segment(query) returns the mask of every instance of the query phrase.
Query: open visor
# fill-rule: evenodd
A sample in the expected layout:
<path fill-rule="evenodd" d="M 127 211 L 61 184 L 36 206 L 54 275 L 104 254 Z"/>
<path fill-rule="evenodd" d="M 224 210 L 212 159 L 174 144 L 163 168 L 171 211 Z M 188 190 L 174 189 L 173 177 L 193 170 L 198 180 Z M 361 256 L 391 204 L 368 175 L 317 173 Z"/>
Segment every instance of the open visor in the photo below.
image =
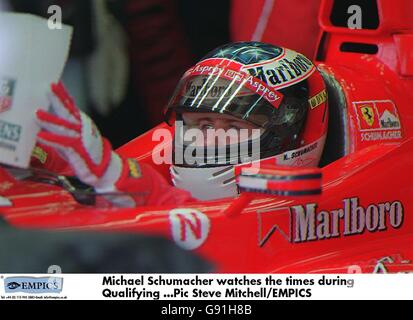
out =
<path fill-rule="evenodd" d="M 231 115 L 239 119 L 247 121 L 255 125 L 266 129 L 271 123 L 274 124 L 274 120 L 282 114 L 278 108 L 282 98 L 281 94 L 271 89 L 256 78 L 246 74 L 226 69 L 208 74 L 198 74 L 194 72 L 187 73 L 180 81 L 177 88 L 166 109 L 166 121 L 168 122 L 173 112 L 211 112 Z M 231 77 L 228 74 L 236 75 Z"/>

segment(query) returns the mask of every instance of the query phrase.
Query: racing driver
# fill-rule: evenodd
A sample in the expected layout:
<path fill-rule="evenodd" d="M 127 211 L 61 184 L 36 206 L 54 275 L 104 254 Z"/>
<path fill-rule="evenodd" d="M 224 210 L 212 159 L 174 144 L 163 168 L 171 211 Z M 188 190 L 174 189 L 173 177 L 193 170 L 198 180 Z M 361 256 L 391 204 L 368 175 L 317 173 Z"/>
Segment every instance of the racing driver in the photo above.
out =
<path fill-rule="evenodd" d="M 268 163 L 293 166 L 317 166 L 323 149 L 327 127 L 327 95 L 323 78 L 311 61 L 301 54 L 289 49 L 258 42 L 237 42 L 222 46 L 209 53 L 183 75 L 165 111 L 166 122 L 175 127 L 172 163 L 170 169 L 173 186 L 152 166 L 120 155 L 113 150 L 109 142 L 103 138 L 90 118 L 79 110 L 61 83 L 51 85 L 51 111 L 38 110 L 36 116 L 41 129 L 38 135 L 38 144 L 34 150 L 32 164 L 64 175 L 75 175 L 84 183 L 94 188 L 97 193 L 110 194 L 124 192 L 132 196 L 126 197 L 120 206 L 138 206 L 132 194 L 145 194 L 145 205 L 178 205 L 188 201 L 217 199 L 237 196 L 236 169 L 249 163 L 261 164 Z M 195 133 L 195 143 L 190 143 L 183 138 L 191 130 Z M 40 161 L 39 153 L 48 155 Z M 211 131 L 225 134 L 208 135 Z M 191 155 L 182 158 L 178 154 Z"/>

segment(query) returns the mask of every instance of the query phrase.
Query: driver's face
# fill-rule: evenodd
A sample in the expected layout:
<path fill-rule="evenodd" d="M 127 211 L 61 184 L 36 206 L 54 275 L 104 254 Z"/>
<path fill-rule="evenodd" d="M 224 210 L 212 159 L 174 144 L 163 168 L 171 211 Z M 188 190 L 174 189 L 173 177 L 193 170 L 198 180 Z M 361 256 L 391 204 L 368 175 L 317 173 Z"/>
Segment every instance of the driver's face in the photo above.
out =
<path fill-rule="evenodd" d="M 192 129 L 198 129 L 200 135 L 202 134 L 202 138 L 196 140 L 201 144 L 200 141 L 203 141 L 203 145 L 207 146 L 210 145 L 226 145 L 232 143 L 237 143 L 252 136 L 253 129 L 259 129 L 259 127 L 249 122 L 241 120 L 230 115 L 213 113 L 183 112 L 182 117 L 185 124 Z"/>

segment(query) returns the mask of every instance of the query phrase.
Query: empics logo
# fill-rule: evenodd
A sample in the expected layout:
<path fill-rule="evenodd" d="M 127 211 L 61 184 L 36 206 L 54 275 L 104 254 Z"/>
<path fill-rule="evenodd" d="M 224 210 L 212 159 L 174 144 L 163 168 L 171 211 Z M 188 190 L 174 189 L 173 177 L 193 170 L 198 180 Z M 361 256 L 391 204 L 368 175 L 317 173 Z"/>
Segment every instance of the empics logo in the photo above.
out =
<path fill-rule="evenodd" d="M 10 78 L 0 78 L 0 113 L 6 111 L 10 109 L 12 105 L 15 85 L 15 80 Z"/>
<path fill-rule="evenodd" d="M 6 293 L 14 293 L 18 292 L 29 293 L 61 293 L 63 286 L 63 278 L 53 277 L 42 277 L 38 278 L 34 277 L 9 277 L 4 279 L 4 288 Z"/>
<path fill-rule="evenodd" d="M 22 286 L 19 283 L 15 282 L 10 282 L 6 285 L 9 290 L 14 290 Z"/>

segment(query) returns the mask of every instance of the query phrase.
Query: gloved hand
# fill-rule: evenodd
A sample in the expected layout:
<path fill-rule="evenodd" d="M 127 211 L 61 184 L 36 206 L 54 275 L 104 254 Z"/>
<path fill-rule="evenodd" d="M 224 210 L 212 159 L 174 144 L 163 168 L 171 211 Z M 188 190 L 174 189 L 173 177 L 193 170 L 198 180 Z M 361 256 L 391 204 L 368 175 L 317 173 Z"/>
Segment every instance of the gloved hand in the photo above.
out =
<path fill-rule="evenodd" d="M 123 158 L 114 151 L 108 141 L 100 135 L 99 131 L 91 119 L 77 108 L 73 100 L 66 91 L 62 83 L 51 85 L 52 92 L 49 97 L 51 104 L 51 113 L 39 109 L 36 114 L 38 123 L 42 129 L 38 134 L 38 140 L 43 144 L 57 151 L 71 167 L 79 179 L 83 182 L 94 187 L 97 192 L 104 194 L 104 198 L 114 205 L 125 207 L 133 207 L 137 205 L 177 205 L 192 200 L 191 196 L 188 192 L 173 187 L 167 183 L 163 176 L 148 164 L 140 164 L 132 158 Z M 123 194 L 118 191 L 127 192 Z"/>
<path fill-rule="evenodd" d="M 116 184 L 122 175 L 123 167 L 122 160 L 112 149 L 111 145 L 106 139 L 102 137 L 97 128 L 91 119 L 77 108 L 73 100 L 69 95 L 61 82 L 51 85 L 52 93 L 48 96 L 51 103 L 51 112 L 47 112 L 39 109 L 36 114 L 39 125 L 42 129 L 38 134 L 38 140 L 42 143 L 52 147 L 57 150 L 60 154 L 70 165 L 80 180 L 85 183 L 94 187 L 97 192 L 117 192 Z"/>

